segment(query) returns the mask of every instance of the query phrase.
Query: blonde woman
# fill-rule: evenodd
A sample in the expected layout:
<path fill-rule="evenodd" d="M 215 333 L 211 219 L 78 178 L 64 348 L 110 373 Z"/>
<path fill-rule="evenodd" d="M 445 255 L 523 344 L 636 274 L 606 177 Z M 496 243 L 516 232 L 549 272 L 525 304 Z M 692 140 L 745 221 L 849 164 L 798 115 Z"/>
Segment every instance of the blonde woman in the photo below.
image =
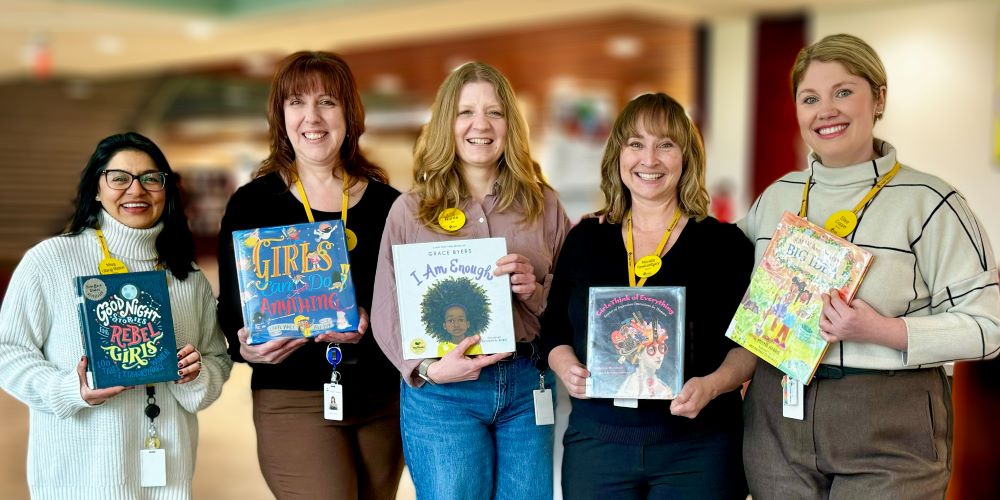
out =
<path fill-rule="evenodd" d="M 539 317 L 544 309 L 553 266 L 570 222 L 529 152 L 527 124 L 518 109 L 509 81 L 495 69 L 482 63 L 468 63 L 453 71 L 441 85 L 433 106 L 431 120 L 421 134 L 415 150 L 414 189 L 399 198 L 390 211 L 383 236 L 376 277 L 372 319 L 377 341 L 401 374 L 401 425 L 405 457 L 419 498 L 506 499 L 550 499 L 552 495 L 552 426 L 536 426 L 531 391 L 538 387 L 540 372 L 536 366 Z M 506 237 L 509 254 L 496 262 L 496 274 L 510 274 L 517 352 L 474 356 L 465 353 L 479 341 L 478 335 L 466 338 L 439 359 L 403 361 L 391 245 L 484 237 Z M 440 213 L 449 208 L 461 209 L 467 221 L 462 228 L 450 232 L 438 223 Z"/>

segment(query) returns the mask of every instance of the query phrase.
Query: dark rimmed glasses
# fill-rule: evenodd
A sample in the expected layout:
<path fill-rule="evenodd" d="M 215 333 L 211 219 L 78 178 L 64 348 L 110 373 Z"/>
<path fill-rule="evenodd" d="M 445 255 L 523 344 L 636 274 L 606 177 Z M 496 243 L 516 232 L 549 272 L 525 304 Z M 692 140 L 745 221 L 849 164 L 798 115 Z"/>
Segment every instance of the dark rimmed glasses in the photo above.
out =
<path fill-rule="evenodd" d="M 145 172 L 138 175 L 122 170 L 113 169 L 103 170 L 102 173 L 108 185 L 112 189 L 122 191 L 128 190 L 136 179 L 144 189 L 151 192 L 164 190 L 167 173 L 158 171 Z"/>

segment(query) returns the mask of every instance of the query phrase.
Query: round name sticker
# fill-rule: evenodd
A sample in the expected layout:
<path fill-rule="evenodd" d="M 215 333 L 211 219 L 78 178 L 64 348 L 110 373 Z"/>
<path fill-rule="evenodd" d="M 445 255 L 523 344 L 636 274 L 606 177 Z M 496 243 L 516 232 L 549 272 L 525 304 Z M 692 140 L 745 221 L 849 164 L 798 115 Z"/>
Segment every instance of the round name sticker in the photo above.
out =
<path fill-rule="evenodd" d="M 658 256 L 652 255 L 647 255 L 638 260 L 635 265 L 635 274 L 641 278 L 647 278 L 656 274 L 660 269 L 662 265 L 662 261 Z"/>
<path fill-rule="evenodd" d="M 466 221 L 466 216 L 460 209 L 454 208 L 449 208 L 441 212 L 438 222 L 440 226 L 447 231 L 453 232 L 463 227 Z"/>
<path fill-rule="evenodd" d="M 89 300 L 96 301 L 103 299 L 107 294 L 107 288 L 103 280 L 96 278 L 91 278 L 84 282 L 82 287 L 84 296 Z"/>
<path fill-rule="evenodd" d="M 128 270 L 124 263 L 118 259 L 107 257 L 100 261 L 99 266 L 99 270 L 100 274 L 118 274 L 127 273 Z"/>
<path fill-rule="evenodd" d="M 843 238 L 852 233 L 857 225 L 857 217 L 853 212 L 846 210 L 834 212 L 826 222 L 824 226 L 826 229 Z"/>
<path fill-rule="evenodd" d="M 356 247 L 358 240 L 356 234 L 351 230 L 345 228 L 345 239 L 348 251 L 352 251 Z"/>

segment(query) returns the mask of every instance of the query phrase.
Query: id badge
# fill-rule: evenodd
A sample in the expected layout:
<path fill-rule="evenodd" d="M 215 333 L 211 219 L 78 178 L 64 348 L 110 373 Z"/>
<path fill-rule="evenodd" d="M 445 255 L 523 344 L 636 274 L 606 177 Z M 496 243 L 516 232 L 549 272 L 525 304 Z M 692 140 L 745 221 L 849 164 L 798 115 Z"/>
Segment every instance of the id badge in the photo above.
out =
<path fill-rule="evenodd" d="M 149 448 L 140 450 L 140 483 L 141 487 L 161 487 L 166 486 L 166 471 L 165 450 Z"/>
<path fill-rule="evenodd" d="M 801 382 L 786 375 L 781 379 L 782 391 L 783 417 L 799 420 L 804 420 L 804 386 Z"/>
<path fill-rule="evenodd" d="M 534 406 L 536 425 L 554 425 L 554 412 L 552 396 L 552 391 L 548 389 L 535 389 L 533 392 L 534 402 Z"/>
<path fill-rule="evenodd" d="M 324 397 L 323 401 L 324 413 L 324 418 L 328 420 L 343 421 L 343 389 L 341 384 L 337 383 L 326 383 L 324 386 Z"/>

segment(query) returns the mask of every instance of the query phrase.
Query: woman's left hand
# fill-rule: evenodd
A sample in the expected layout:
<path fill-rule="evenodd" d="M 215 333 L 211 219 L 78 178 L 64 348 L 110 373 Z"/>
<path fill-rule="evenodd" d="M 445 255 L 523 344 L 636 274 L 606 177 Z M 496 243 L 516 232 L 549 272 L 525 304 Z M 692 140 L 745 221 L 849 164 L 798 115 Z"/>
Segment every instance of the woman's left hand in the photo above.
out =
<path fill-rule="evenodd" d="M 849 341 L 873 343 L 890 347 L 899 350 L 907 350 L 907 332 L 905 323 L 902 319 L 885 317 L 861 299 L 853 299 L 849 305 L 836 289 L 830 292 L 822 294 L 823 306 L 821 319 L 819 324 L 821 336 L 828 342 Z"/>
<path fill-rule="evenodd" d="M 178 359 L 178 373 L 183 377 L 176 382 L 181 384 L 189 382 L 196 379 L 202 368 L 202 356 L 192 344 L 187 344 L 178 351 L 177 355 Z"/>
<path fill-rule="evenodd" d="M 514 253 L 506 255 L 498 260 L 493 274 L 497 276 L 505 274 L 511 274 L 510 278 L 511 290 L 520 300 L 525 301 L 529 299 L 535 290 L 537 286 L 536 278 L 533 272 L 533 266 L 526 256 Z"/>
<path fill-rule="evenodd" d="M 349 343 L 353 344 L 359 342 L 365 333 L 369 325 L 369 316 L 364 308 L 359 307 L 359 323 L 357 331 L 345 332 L 328 332 L 314 337 L 315 341 L 320 342 L 343 343 Z"/>
<path fill-rule="evenodd" d="M 680 392 L 670 404 L 670 411 L 673 415 L 686 417 L 693 420 L 700 412 L 716 395 L 716 391 L 705 377 L 693 377 L 684 384 Z"/>

